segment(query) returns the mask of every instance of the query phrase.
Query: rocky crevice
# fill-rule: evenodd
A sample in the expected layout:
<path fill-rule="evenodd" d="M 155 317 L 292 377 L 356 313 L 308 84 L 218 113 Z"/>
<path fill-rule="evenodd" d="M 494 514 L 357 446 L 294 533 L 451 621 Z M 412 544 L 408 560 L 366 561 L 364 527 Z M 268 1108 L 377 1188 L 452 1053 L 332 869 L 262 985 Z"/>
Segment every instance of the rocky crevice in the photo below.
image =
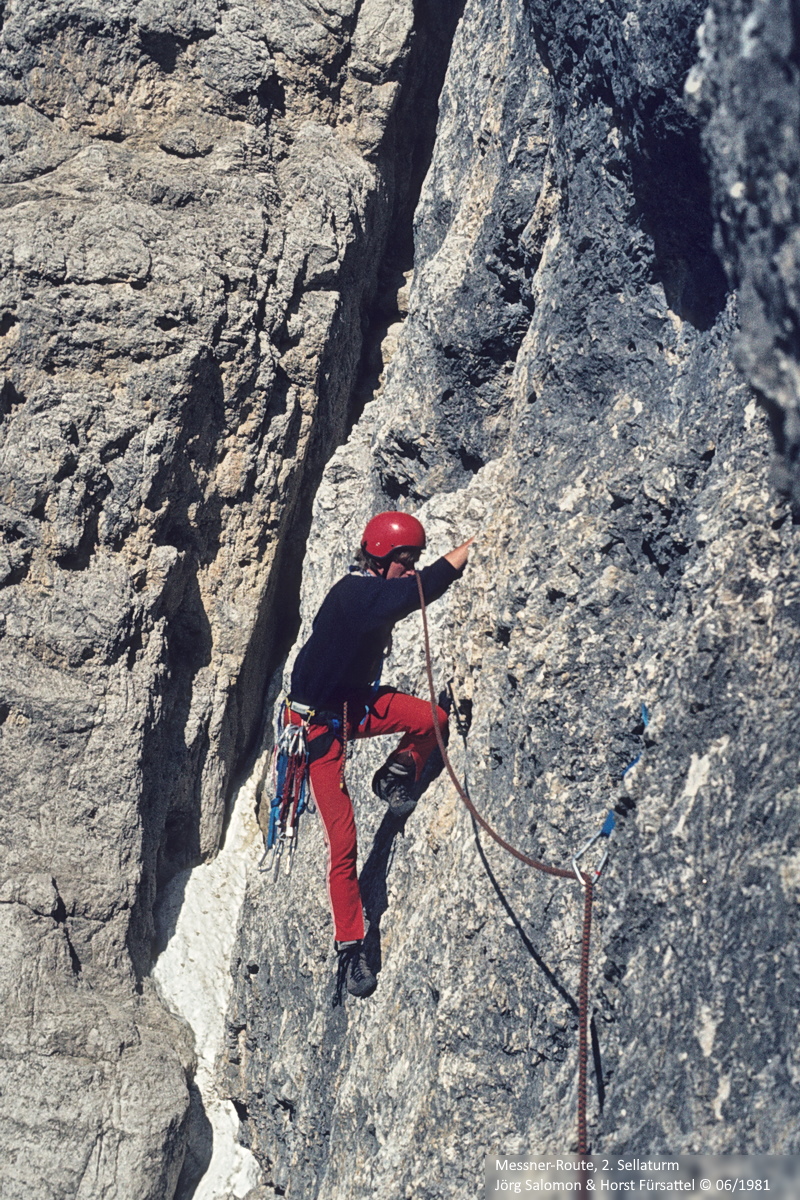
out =
<path fill-rule="evenodd" d="M 217 851 L 233 774 L 258 741 L 270 668 L 291 633 L 291 604 L 313 491 L 327 456 L 348 430 L 364 332 L 383 268 L 396 256 L 424 169 L 414 157 L 431 140 L 438 85 L 458 8 L 340 4 L 324 15 L 296 4 L 269 11 L 258 5 L 125 5 L 113 13 L 65 4 L 43 14 L 20 2 L 3 10 L 3 230 L 2 357 L 3 568 L 4 755 L 8 764 L 7 873 L 12 881 L 50 874 L 57 880 L 71 952 L 66 971 L 47 974 L 50 1001 L 35 1005 L 20 960 L 39 961 L 48 932 L 9 913 L 11 954 L 5 983 L 16 1032 L 6 1062 L 16 1087 L 36 1089 L 35 1047 L 45 1012 L 74 1007 L 76 1028 L 92 1027 L 93 995 L 106 997 L 140 1049 L 119 1065 L 119 1078 L 97 1074 L 87 1087 L 68 1043 L 55 1055 L 50 1123 L 59 1146 L 8 1115 L 16 1144 L 35 1138 L 38 1149 L 7 1183 L 29 1196 L 31 1170 L 45 1188 L 72 1195 L 88 1169 L 97 1170 L 97 1187 L 122 1186 L 128 1195 L 172 1195 L 183 1155 L 191 1056 L 184 1033 L 162 1013 L 148 983 L 156 893 L 175 872 Z M 100 1157 L 92 1115 L 123 1085 L 139 1097 L 114 1126 L 113 1137 L 125 1144 L 137 1104 L 144 1109 L 140 1148 L 121 1167 Z M 84 1115 L 61 1119 L 54 1097 L 77 1089 L 84 1094 Z M 397 118 L 407 90 L 420 117 L 415 128 Z"/>

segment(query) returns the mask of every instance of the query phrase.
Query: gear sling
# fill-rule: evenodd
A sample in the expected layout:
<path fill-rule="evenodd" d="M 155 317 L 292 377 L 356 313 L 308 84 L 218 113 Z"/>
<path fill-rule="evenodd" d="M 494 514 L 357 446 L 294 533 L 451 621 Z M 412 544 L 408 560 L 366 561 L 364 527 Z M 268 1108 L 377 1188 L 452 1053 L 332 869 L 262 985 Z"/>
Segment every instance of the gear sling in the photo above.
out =
<path fill-rule="evenodd" d="M 365 936 L 357 869 L 357 833 L 352 803 L 343 775 L 345 741 L 392 734 L 404 735 L 392 756 L 407 755 L 418 780 L 436 740 L 430 703 L 390 687 L 380 687 L 370 701 L 348 702 L 345 726 L 344 712 L 314 710 L 287 700 L 278 710 L 281 729 L 277 731 L 273 770 L 275 785 L 265 857 L 273 856 L 266 868 L 277 872 L 282 856 L 288 873 L 297 841 L 297 817 L 304 810 L 318 809 L 328 850 L 328 889 L 336 942 L 358 941 Z M 307 769 L 305 789 L 298 785 L 298 765 Z M 281 767 L 280 755 L 285 752 L 287 759 L 285 770 Z M 441 725 L 446 725 L 447 715 L 439 709 Z"/>

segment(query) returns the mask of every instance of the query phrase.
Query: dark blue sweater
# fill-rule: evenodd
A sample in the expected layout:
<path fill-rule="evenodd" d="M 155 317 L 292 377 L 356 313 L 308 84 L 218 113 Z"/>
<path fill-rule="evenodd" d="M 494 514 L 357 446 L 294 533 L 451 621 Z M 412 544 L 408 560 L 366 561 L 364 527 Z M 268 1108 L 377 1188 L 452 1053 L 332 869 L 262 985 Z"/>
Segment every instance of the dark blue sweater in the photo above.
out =
<path fill-rule="evenodd" d="M 296 657 L 291 680 L 291 699 L 319 710 L 338 709 L 346 698 L 366 698 L 380 668 L 381 659 L 395 623 L 420 607 L 416 577 L 387 580 L 371 575 L 352 573 L 338 581 L 325 598 L 314 621 L 311 635 Z M 440 597 L 461 573 L 443 557 L 420 572 L 426 604 Z"/>

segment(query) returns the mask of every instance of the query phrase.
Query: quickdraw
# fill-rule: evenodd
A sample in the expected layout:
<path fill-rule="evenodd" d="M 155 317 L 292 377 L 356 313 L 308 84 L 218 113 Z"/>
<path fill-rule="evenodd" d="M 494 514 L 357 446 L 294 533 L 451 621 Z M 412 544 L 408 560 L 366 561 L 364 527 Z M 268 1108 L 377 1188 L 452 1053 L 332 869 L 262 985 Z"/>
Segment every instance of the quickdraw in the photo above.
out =
<path fill-rule="evenodd" d="M 610 810 L 607 815 L 600 831 L 589 839 L 582 848 L 572 857 L 572 865 L 574 873 L 578 881 L 582 886 L 586 886 L 586 876 L 578 866 L 578 862 L 587 852 L 593 846 L 601 839 L 609 839 L 614 830 L 616 823 L 616 818 L 613 810 Z M 595 883 L 599 878 L 606 864 L 609 852 L 606 847 L 598 866 L 593 871 Z"/>
<path fill-rule="evenodd" d="M 299 819 L 305 811 L 313 811 L 314 807 L 308 783 L 308 760 L 307 727 L 314 710 L 284 701 L 280 706 L 276 722 L 271 774 L 273 793 L 264 853 L 258 867 L 261 872 L 271 871 L 274 878 L 278 875 L 281 862 L 285 857 L 285 874 L 290 874 L 298 838 Z M 290 723 L 287 718 L 291 710 L 303 718 L 300 724 Z"/>
<path fill-rule="evenodd" d="M 646 731 L 650 720 L 648 708 L 644 702 L 641 702 L 641 711 L 642 735 Z M 625 778 L 630 771 L 641 761 L 642 755 L 641 751 L 624 769 L 621 774 L 621 778 Z"/>

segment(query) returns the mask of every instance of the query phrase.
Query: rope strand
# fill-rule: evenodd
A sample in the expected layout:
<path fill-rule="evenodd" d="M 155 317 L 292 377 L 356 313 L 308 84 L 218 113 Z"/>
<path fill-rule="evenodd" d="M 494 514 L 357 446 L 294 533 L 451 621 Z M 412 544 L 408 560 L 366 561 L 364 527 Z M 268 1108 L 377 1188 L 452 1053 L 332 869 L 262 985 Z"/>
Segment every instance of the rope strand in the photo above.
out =
<path fill-rule="evenodd" d="M 435 732 L 438 746 L 445 766 L 458 794 L 470 813 L 479 825 L 502 847 L 519 860 L 536 869 L 550 875 L 575 880 L 574 870 L 552 866 L 525 854 L 501 837 L 477 810 L 462 786 L 449 759 L 444 742 L 439 720 L 436 701 L 425 599 L 420 575 L 416 571 L 416 576 L 421 608 L 425 645 L 426 667 Z M 588 876 L 582 873 L 584 880 L 588 882 Z"/>
<path fill-rule="evenodd" d="M 584 912 L 581 953 L 579 992 L 579 1057 L 578 1080 L 578 1154 L 582 1157 L 588 1155 L 587 1126 L 586 1112 L 587 1106 L 588 1013 L 588 989 L 590 958 L 590 945 L 593 893 L 593 884 L 590 879 L 585 885 L 584 900 Z"/>
<path fill-rule="evenodd" d="M 475 807 L 458 778 L 448 756 L 440 725 L 435 691 L 425 598 L 420 573 L 415 572 L 422 616 L 425 652 L 426 669 L 435 734 L 443 762 L 460 798 L 475 821 L 495 842 L 520 861 L 548 875 L 575 880 L 577 875 L 573 870 L 552 866 L 523 853 L 498 834 Z M 593 894 L 593 881 L 589 875 L 581 871 L 580 880 L 584 887 L 584 916 L 582 938 L 579 991 L 578 1104 L 578 1154 L 582 1157 L 588 1156 L 587 1124 L 586 1120 L 587 1094 L 588 1008 L 588 988 L 590 957 L 590 940 Z"/>
<path fill-rule="evenodd" d="M 345 771 L 348 746 L 348 702 L 346 698 L 343 703 L 342 730 L 342 755 L 340 769 L 339 787 L 342 792 L 346 791 Z"/>

